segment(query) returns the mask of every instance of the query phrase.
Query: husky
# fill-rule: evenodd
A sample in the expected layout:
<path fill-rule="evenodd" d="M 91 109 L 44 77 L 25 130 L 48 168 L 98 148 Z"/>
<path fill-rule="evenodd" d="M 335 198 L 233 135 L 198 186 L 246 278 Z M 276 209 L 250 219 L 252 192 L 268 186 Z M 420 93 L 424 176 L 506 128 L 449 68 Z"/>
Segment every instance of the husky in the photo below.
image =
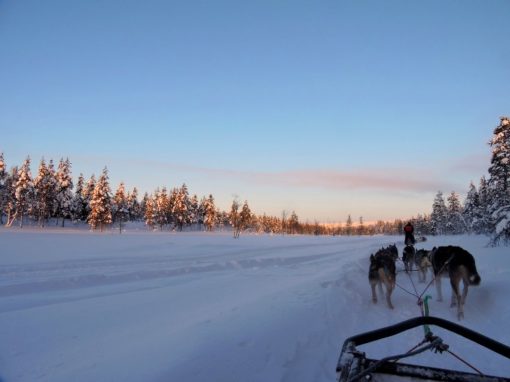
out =
<path fill-rule="evenodd" d="M 413 264 L 415 261 L 415 256 L 416 252 L 414 246 L 412 245 L 406 245 L 406 246 L 403 251 L 403 253 L 402 260 L 403 260 L 406 273 L 409 273 L 413 268 Z"/>
<path fill-rule="evenodd" d="M 437 248 L 433 248 L 430 254 L 430 261 L 432 265 L 435 278 L 436 289 L 438 296 L 438 301 L 442 301 L 441 280 L 441 276 L 449 276 L 452 290 L 451 308 L 457 305 L 457 315 L 459 320 L 464 317 L 463 307 L 465 303 L 469 285 L 475 286 L 480 284 L 481 279 L 477 271 L 474 257 L 469 252 L 458 246 L 442 246 Z M 460 281 L 463 280 L 463 291 L 461 296 L 460 292 Z"/>
<path fill-rule="evenodd" d="M 370 265 L 368 277 L 372 293 L 372 299 L 373 303 L 377 303 L 376 285 L 378 286 L 380 294 L 382 294 L 382 284 L 384 284 L 386 289 L 386 298 L 387 304 L 390 309 L 394 308 L 391 301 L 391 295 L 395 287 L 396 275 L 396 270 L 395 261 L 398 256 L 398 250 L 395 256 L 393 249 L 383 248 L 376 253 L 370 256 Z"/>
<path fill-rule="evenodd" d="M 418 274 L 419 282 L 426 282 L 426 276 L 428 269 L 432 267 L 429 256 L 430 252 L 429 250 L 421 249 L 420 249 L 416 251 L 414 258 L 414 262 L 417 267 L 418 271 Z"/>

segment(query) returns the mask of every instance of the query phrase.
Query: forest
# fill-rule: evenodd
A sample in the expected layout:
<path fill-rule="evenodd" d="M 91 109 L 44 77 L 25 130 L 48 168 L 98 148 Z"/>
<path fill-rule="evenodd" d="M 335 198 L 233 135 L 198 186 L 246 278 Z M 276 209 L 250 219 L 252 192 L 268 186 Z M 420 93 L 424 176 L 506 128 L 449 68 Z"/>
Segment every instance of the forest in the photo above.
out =
<path fill-rule="evenodd" d="M 296 212 L 283 211 L 281 216 L 256 215 L 251 211 L 248 201 L 233 200 L 229 211 L 223 211 L 216 207 L 213 195 L 204 196 L 190 195 L 186 184 L 170 189 L 159 187 L 151 193 L 146 193 L 140 198 L 137 188 L 127 191 L 121 182 L 113 193 L 109 181 L 108 168 L 104 168 L 98 179 L 93 175 L 86 179 L 81 173 L 74 185 L 70 159 L 60 159 L 56 170 L 53 160 L 40 159 L 36 177 L 32 176 L 30 156 L 19 166 L 6 167 L 3 153 L 0 153 L 0 223 L 8 227 L 15 225 L 22 227 L 27 224 L 43 227 L 49 224 L 65 226 L 66 221 L 72 224 L 87 223 L 91 229 L 102 231 L 107 228 L 117 227 L 121 233 L 127 222 L 142 222 L 151 230 L 200 230 L 231 229 L 237 238 L 241 232 L 249 232 L 281 234 L 346 235 L 400 234 L 405 223 L 411 220 L 418 235 L 463 234 L 467 233 L 484 234 L 491 237 L 491 245 L 510 242 L 510 121 L 508 117 L 500 117 L 500 123 L 494 130 L 490 145 L 493 151 L 487 177 L 482 175 L 477 187 L 472 181 L 462 203 L 458 192 L 452 191 L 445 197 L 442 191 L 438 191 L 432 203 L 431 213 L 398 219 L 391 222 L 381 220 L 371 224 L 364 224 L 362 216 L 355 223 L 349 214 L 344 224 L 328 224 L 317 222 L 300 222 Z"/>

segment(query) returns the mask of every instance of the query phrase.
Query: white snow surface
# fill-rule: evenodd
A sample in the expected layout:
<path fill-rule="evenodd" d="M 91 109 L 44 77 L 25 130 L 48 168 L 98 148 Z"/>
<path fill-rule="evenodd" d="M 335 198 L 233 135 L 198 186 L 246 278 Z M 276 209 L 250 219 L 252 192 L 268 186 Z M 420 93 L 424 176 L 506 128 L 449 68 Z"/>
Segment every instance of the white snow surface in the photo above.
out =
<path fill-rule="evenodd" d="M 377 304 L 372 304 L 367 276 L 370 255 L 382 246 L 395 243 L 402 254 L 403 236 L 350 237 L 242 235 L 238 240 L 225 233 L 117 232 L 99 233 L 69 229 L 0 229 L 0 382 L 33 381 L 198 381 L 335 381 L 335 369 L 343 341 L 350 336 L 421 315 L 416 298 L 398 287 L 393 294 L 394 310 L 390 310 L 381 298 Z M 479 287 L 470 287 L 465 308 L 465 318 L 460 324 L 506 344 L 510 344 L 510 305 L 510 257 L 507 247 L 486 247 L 489 238 L 481 236 L 439 236 L 418 244 L 417 248 L 431 249 L 435 245 L 460 245 L 474 255 L 482 281 Z M 431 329 L 450 346 L 450 350 L 487 374 L 510 376 L 510 362 L 505 358 L 440 328 Z M 359 347 L 372 358 L 404 353 L 423 339 L 423 328 L 416 328 L 403 334 Z M 473 372 L 450 354 L 436 354 L 429 351 L 404 362 Z M 434 286 L 429 288 L 431 314 L 457 323 L 456 309 L 449 306 L 450 287 L 446 279 L 443 283 L 444 302 L 436 302 Z M 411 280 L 405 273 L 398 273 L 397 284 L 413 292 Z M 412 276 L 419 294 L 427 285 L 418 283 L 418 274 Z"/>

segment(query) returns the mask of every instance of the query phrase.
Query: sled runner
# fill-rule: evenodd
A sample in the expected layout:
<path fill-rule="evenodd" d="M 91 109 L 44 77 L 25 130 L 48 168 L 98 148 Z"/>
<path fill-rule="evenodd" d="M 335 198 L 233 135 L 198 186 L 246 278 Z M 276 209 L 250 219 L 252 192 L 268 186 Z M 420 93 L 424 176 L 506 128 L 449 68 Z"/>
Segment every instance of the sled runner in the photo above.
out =
<path fill-rule="evenodd" d="M 510 382 L 510 378 L 485 375 L 469 364 L 478 373 L 472 373 L 401 363 L 396 361 L 413 356 L 425 351 L 430 350 L 440 353 L 447 352 L 456 355 L 449 351 L 448 345 L 443 343 L 442 339 L 433 335 L 428 326 L 433 325 L 440 327 L 470 340 L 503 356 L 510 359 L 510 347 L 462 326 L 443 319 L 431 316 L 423 316 L 404 321 L 394 325 L 363 333 L 347 338 L 344 342 L 337 366 L 337 381 L 342 382 L 373 381 L 377 382 L 396 381 L 412 381 L 416 382 L 429 381 L 482 382 Z M 407 353 L 383 358 L 379 360 L 367 358 L 364 352 L 358 351 L 357 346 L 383 339 L 422 325 L 424 326 L 425 336 L 422 342 L 411 351 Z"/>

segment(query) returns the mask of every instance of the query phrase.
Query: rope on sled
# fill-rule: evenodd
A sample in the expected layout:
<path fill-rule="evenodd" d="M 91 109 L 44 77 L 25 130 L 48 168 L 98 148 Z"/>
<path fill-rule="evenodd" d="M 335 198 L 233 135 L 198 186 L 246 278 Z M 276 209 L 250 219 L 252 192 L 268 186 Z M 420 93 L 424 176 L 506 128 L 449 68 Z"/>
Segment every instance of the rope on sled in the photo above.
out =
<path fill-rule="evenodd" d="M 428 325 L 424 325 L 425 337 L 422 341 L 405 353 L 405 358 L 422 352 L 431 348 L 435 348 L 435 352 L 441 352 L 445 351 L 469 367 L 480 375 L 485 376 L 482 372 L 462 358 L 451 351 L 449 349 L 448 345 L 442 343 L 442 340 L 437 337 L 433 337 L 440 340 L 440 344 L 435 344 L 432 340 L 431 344 L 415 351 L 420 346 L 430 340 L 432 333 Z M 421 294 L 418 294 L 416 287 L 410 273 L 406 271 L 413 287 L 415 294 L 409 291 L 396 283 L 396 285 L 407 293 L 417 298 L 417 305 L 419 305 L 421 314 L 423 316 L 428 316 L 428 306 L 427 301 L 430 296 L 426 296 L 424 301 L 422 298 L 428 289 L 436 279 L 443 271 L 452 259 L 453 254 L 443 265 L 437 273 L 425 287 Z M 358 377 L 361 377 L 372 371 L 381 364 L 389 360 L 396 362 L 404 357 L 393 356 L 382 359 L 375 365 Z M 423 309 L 425 304 L 425 310 Z"/>

